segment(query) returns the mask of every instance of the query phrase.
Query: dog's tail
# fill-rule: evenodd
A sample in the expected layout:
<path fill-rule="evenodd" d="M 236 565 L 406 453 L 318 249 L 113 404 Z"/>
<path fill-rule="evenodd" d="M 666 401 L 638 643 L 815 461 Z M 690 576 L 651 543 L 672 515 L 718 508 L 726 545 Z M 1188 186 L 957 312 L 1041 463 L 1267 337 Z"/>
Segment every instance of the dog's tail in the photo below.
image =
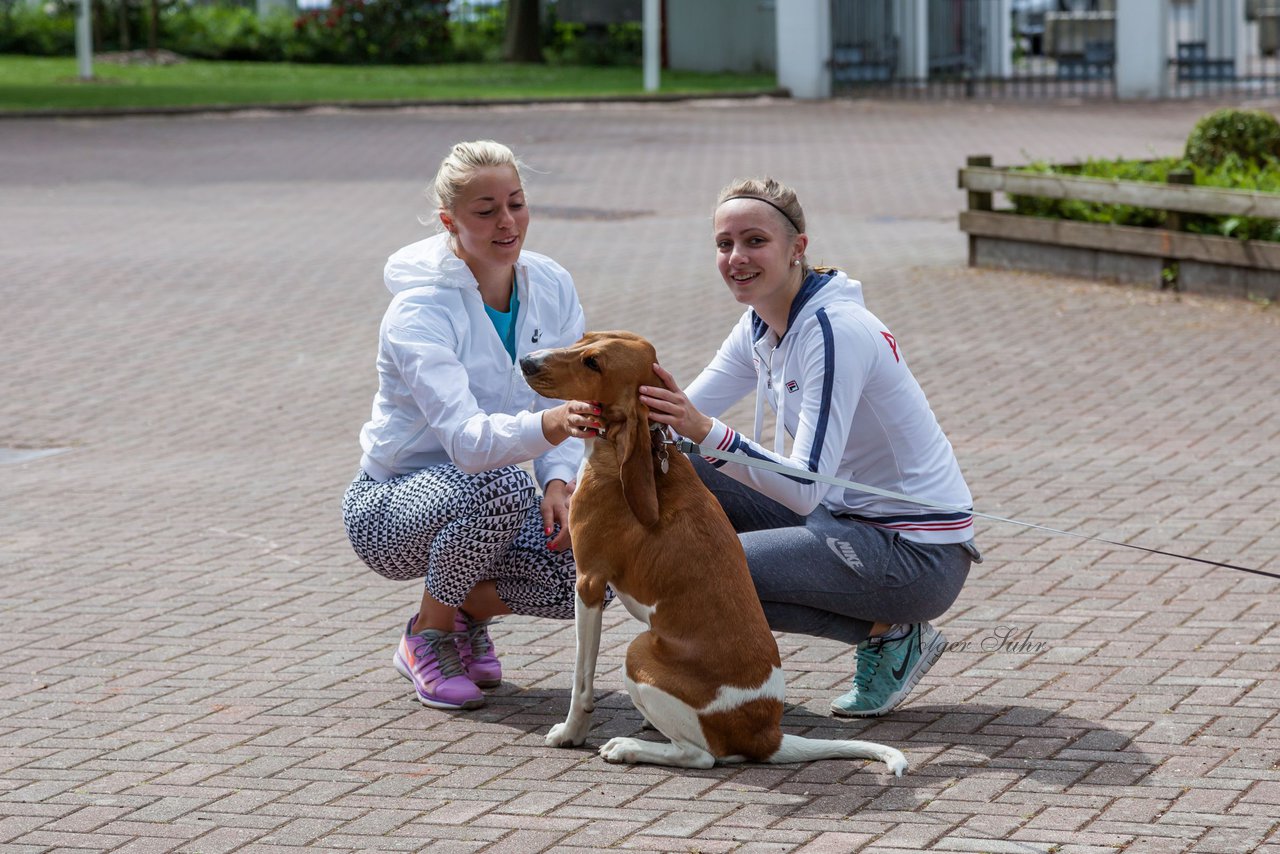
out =
<path fill-rule="evenodd" d="M 779 749 L 765 761 L 772 764 L 802 762 L 834 758 L 859 758 L 883 761 L 896 776 L 902 776 L 909 766 L 905 756 L 899 751 L 888 746 L 866 741 L 813 739 L 784 733 Z"/>

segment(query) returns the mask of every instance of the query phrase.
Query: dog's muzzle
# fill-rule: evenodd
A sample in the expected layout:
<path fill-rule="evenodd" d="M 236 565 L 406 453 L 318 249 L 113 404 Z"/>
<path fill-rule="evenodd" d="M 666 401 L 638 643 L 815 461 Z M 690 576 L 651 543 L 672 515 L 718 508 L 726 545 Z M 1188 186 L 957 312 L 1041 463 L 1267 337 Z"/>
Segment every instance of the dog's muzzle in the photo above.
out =
<path fill-rule="evenodd" d="M 519 360 L 520 367 L 523 375 L 527 378 L 535 375 L 540 371 L 547 351 L 543 350 L 539 350 L 525 356 Z"/>

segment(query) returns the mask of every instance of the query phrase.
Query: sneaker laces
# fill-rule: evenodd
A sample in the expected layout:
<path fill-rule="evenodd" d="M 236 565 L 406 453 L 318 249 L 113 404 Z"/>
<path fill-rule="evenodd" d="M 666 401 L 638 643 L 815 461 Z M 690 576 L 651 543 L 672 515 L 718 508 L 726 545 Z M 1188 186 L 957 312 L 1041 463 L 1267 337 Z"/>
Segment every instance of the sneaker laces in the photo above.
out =
<path fill-rule="evenodd" d="M 884 641 L 878 638 L 868 638 L 864 645 L 860 645 L 857 650 L 854 679 L 854 685 L 859 691 L 868 689 L 882 661 Z"/>
<path fill-rule="evenodd" d="M 415 656 L 415 670 L 421 678 L 427 676 L 424 672 L 433 660 L 440 671 L 440 677 L 446 679 L 465 674 L 464 667 L 453 640 L 453 634 L 442 632 L 431 636 L 421 634 L 417 635 L 434 656 L 420 655 Z"/>
<path fill-rule="evenodd" d="M 487 629 L 492 620 L 473 621 L 468 617 L 463 617 L 467 626 L 465 633 L 468 640 L 472 657 L 481 657 L 491 652 L 494 646 Z"/>

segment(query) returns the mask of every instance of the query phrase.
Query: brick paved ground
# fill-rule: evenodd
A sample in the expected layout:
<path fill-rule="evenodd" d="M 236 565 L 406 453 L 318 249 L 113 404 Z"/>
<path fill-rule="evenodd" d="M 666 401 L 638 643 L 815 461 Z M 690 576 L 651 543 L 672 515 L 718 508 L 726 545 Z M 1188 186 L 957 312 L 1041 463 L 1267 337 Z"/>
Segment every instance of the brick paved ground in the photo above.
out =
<path fill-rule="evenodd" d="M 3 851 L 213 852 L 299 850 L 833 852 L 1280 852 L 1280 638 L 1275 581 L 989 523 L 979 538 L 988 556 L 942 625 L 955 646 L 901 710 L 874 724 L 833 720 L 825 709 L 851 672 L 845 648 L 782 636 L 793 732 L 871 737 L 903 747 L 913 770 L 900 780 L 860 761 L 688 771 L 608 766 L 588 750 L 547 750 L 541 736 L 566 712 L 573 643 L 570 625 L 509 618 L 496 633 L 510 677 L 482 711 L 455 716 L 420 708 L 388 662 L 417 591 L 361 569 L 341 533 L 337 501 L 357 462 L 355 435 L 370 401 L 382 258 L 418 235 L 419 188 L 450 141 L 490 136 L 510 141 L 535 166 L 533 247 L 557 257 L 575 273 L 592 327 L 627 327 L 651 336 L 679 378 L 691 379 L 737 313 L 714 277 L 707 216 L 715 190 L 738 172 L 773 172 L 797 185 L 810 213 L 813 255 L 864 278 L 870 306 L 894 328 L 987 511 L 1280 570 L 1280 317 L 1272 306 L 1164 296 L 1077 280 L 966 270 L 954 172 L 969 153 L 1010 160 L 1175 152 L 1202 104 L 1049 106 L 760 102 L 0 123 L 0 366 L 0 825 Z M 588 744 L 640 730 L 617 671 L 635 626 L 620 610 L 607 615 L 597 725 Z M 993 649 L 1004 626 L 1023 647 Z M 21 451 L 67 449 L 23 463 Z"/>

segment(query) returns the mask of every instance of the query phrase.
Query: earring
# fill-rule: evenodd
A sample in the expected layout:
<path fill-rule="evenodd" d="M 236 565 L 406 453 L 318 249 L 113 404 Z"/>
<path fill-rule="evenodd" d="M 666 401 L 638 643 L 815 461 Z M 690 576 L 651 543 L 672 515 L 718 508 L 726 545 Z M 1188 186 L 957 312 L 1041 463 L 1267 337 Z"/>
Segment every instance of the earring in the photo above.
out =
<path fill-rule="evenodd" d="M 798 259 L 793 259 L 791 266 L 796 267 L 800 266 L 800 260 Z"/>

